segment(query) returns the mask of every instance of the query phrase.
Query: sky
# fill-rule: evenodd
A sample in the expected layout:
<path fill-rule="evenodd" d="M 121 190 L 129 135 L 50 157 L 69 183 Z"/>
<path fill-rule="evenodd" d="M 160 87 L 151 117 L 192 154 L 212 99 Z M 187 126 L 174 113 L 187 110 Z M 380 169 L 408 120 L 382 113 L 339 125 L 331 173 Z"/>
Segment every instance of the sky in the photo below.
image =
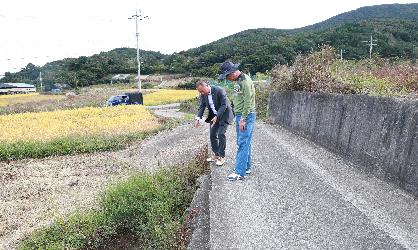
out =
<path fill-rule="evenodd" d="M 289 1 L 269 0 L 209 0 L 205 1 L 193 0 L 121 0 L 117 1 L 98 0 L 2 0 L 0 7 L 0 76 L 7 72 L 17 72 L 30 63 L 41 66 L 48 62 L 70 57 L 88 56 L 117 48 L 125 47 L 136 48 L 135 21 L 129 18 L 139 10 L 142 15 L 150 18 L 138 21 L 139 41 L 139 49 L 158 51 L 165 54 L 170 54 L 197 47 L 237 33 L 244 30 L 256 28 L 269 28 L 288 29 L 302 27 L 323 21 L 336 15 L 365 6 L 396 3 L 412 3 L 418 1 L 382 0 L 296 0 Z"/>

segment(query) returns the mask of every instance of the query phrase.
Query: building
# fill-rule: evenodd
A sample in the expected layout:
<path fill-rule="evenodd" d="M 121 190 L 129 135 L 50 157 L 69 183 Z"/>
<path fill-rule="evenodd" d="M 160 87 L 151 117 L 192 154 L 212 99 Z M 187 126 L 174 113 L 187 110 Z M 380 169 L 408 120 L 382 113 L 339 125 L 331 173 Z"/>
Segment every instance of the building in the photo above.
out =
<path fill-rule="evenodd" d="M 25 83 L 0 83 L 0 94 L 10 94 L 27 93 L 36 92 L 36 87 L 33 85 Z"/>
<path fill-rule="evenodd" d="M 129 81 L 130 74 L 118 74 L 111 77 L 111 84 L 116 83 L 128 83 Z"/>

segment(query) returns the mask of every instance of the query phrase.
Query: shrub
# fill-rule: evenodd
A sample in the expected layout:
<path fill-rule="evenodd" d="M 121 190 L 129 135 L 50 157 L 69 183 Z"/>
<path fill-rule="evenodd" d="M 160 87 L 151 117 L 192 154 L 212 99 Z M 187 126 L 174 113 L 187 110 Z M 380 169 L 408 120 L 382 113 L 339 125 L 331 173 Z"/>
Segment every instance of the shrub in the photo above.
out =
<path fill-rule="evenodd" d="M 196 88 L 196 83 L 191 81 L 192 82 L 188 82 L 180 83 L 177 87 L 178 89 L 191 90 L 195 90 Z"/>
<path fill-rule="evenodd" d="M 263 120 L 267 118 L 268 116 L 268 100 L 271 87 L 269 85 L 259 84 L 255 84 L 256 96 L 256 105 L 257 119 Z"/>
<path fill-rule="evenodd" d="M 143 89 L 150 89 L 154 88 L 157 84 L 155 84 L 147 82 L 147 83 L 142 84 L 141 87 Z"/>
<path fill-rule="evenodd" d="M 298 86 L 294 86 L 292 69 L 289 66 L 285 65 L 277 65 L 272 69 L 271 74 L 271 88 L 276 91 L 296 90 Z"/>
<path fill-rule="evenodd" d="M 341 93 L 348 93 L 352 91 L 347 84 L 337 80 L 332 73 L 333 67 L 336 61 L 336 53 L 335 49 L 327 45 L 323 45 L 319 51 L 310 54 L 306 56 L 299 56 L 297 57 L 293 66 L 293 90 L 299 90 L 311 92 L 318 92 Z"/>
<path fill-rule="evenodd" d="M 196 98 L 188 100 L 182 102 L 180 105 L 180 111 L 186 113 L 193 113 L 193 114 L 197 113 L 197 111 L 199 103 L 199 98 Z"/>

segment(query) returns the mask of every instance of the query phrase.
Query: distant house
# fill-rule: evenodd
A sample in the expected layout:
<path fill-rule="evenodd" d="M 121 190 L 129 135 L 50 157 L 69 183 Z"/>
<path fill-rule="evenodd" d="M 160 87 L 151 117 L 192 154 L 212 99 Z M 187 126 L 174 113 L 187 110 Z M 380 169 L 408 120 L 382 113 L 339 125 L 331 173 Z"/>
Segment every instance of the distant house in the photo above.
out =
<path fill-rule="evenodd" d="M 111 79 L 115 81 L 116 80 L 125 80 L 131 75 L 129 74 L 116 74 L 118 75 L 114 75 Z"/>
<path fill-rule="evenodd" d="M 0 94 L 8 94 L 27 93 L 36 92 L 36 87 L 33 85 L 25 83 L 0 83 Z"/>

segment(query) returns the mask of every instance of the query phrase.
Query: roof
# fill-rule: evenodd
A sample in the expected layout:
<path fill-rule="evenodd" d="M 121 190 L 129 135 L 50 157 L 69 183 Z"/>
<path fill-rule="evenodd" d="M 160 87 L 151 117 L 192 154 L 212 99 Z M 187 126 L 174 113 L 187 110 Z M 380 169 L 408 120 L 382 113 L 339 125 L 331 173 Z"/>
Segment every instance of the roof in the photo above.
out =
<path fill-rule="evenodd" d="M 1 83 L 0 84 L 0 89 L 5 88 L 12 88 L 13 86 L 7 84 Z"/>
<path fill-rule="evenodd" d="M 126 78 L 130 76 L 130 74 L 118 74 L 114 76 L 113 75 L 112 79 L 117 80 L 123 80 L 128 79 Z"/>
<path fill-rule="evenodd" d="M 0 88 L 9 88 L 13 87 L 22 88 L 35 88 L 35 86 L 30 84 L 24 83 L 3 83 L 5 84 L 0 84 Z M 4 85 L 6 86 L 3 86 Z"/>

